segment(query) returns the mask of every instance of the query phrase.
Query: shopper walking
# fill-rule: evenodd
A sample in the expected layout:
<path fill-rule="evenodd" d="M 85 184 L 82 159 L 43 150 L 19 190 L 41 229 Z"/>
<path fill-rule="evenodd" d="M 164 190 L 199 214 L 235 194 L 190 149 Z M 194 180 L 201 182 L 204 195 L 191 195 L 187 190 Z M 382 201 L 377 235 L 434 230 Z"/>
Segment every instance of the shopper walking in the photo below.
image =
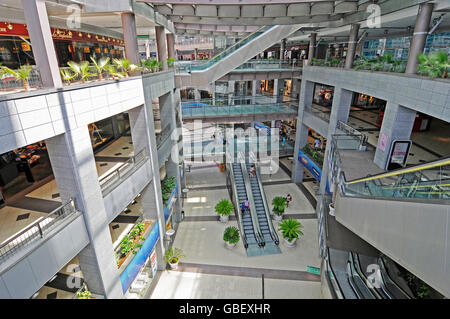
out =
<path fill-rule="evenodd" d="M 287 194 L 286 199 L 287 207 L 289 207 L 289 204 L 292 200 L 292 196 L 289 194 Z"/>

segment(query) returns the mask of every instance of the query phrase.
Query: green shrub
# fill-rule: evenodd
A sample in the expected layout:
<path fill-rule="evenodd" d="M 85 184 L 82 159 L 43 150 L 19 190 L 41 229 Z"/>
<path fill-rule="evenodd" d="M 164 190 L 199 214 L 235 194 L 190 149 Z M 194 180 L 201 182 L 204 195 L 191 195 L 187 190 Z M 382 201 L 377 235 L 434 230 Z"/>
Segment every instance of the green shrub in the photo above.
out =
<path fill-rule="evenodd" d="M 215 207 L 215 209 L 216 213 L 222 216 L 229 216 L 233 210 L 234 208 L 233 204 L 228 200 L 226 199 L 222 199 Z"/>
<path fill-rule="evenodd" d="M 286 205 L 287 205 L 286 199 L 283 197 L 277 196 L 279 197 L 274 197 L 272 201 L 274 215 L 280 216 L 284 213 Z"/>
<path fill-rule="evenodd" d="M 239 230 L 234 226 L 230 226 L 226 228 L 223 235 L 223 240 L 229 243 L 230 244 L 234 244 L 238 243 L 240 239 Z"/>
<path fill-rule="evenodd" d="M 295 239 L 299 239 L 299 235 L 304 235 L 301 230 L 303 227 L 300 222 L 291 218 L 282 221 L 280 225 L 279 229 L 282 233 L 283 237 L 289 241 L 290 241 L 295 238 Z"/>
<path fill-rule="evenodd" d="M 178 248 L 169 248 L 166 252 L 164 256 L 164 261 L 172 264 L 178 262 L 180 259 L 185 257 L 182 250 Z"/>

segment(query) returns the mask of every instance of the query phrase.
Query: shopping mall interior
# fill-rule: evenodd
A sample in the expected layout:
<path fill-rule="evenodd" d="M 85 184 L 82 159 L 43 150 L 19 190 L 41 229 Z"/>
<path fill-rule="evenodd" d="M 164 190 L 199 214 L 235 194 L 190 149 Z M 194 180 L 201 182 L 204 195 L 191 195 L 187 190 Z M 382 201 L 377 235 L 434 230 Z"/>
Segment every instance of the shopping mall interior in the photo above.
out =
<path fill-rule="evenodd" d="M 228 0 L 224 1 L 144 0 L 8 0 L 0 1 L 0 299 L 415 299 L 448 299 L 450 295 L 450 42 L 450 2 L 442 0 L 345 0 Z"/>

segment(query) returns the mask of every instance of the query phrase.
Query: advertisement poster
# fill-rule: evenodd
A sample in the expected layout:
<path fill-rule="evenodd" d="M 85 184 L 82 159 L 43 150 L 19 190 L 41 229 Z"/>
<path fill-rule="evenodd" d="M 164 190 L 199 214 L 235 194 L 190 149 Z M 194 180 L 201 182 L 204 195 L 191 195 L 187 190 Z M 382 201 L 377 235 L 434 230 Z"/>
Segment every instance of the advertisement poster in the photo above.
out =
<path fill-rule="evenodd" d="M 151 265 L 152 273 L 152 277 L 154 278 L 156 274 L 157 270 L 157 264 L 156 253 L 154 249 L 150 256 Z"/>
<path fill-rule="evenodd" d="M 379 141 L 379 145 L 378 148 L 383 151 L 387 150 L 386 149 L 386 148 L 388 137 L 386 134 L 382 133 L 381 133 Z"/>

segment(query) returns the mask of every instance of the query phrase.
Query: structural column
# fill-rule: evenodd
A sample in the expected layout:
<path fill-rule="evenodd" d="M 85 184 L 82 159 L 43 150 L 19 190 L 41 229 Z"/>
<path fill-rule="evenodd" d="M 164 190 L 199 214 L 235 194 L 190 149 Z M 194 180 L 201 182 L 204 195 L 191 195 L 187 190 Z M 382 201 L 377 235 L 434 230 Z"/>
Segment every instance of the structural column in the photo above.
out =
<path fill-rule="evenodd" d="M 163 63 L 161 64 L 163 65 L 162 70 L 164 71 L 168 70 L 167 62 L 167 46 L 166 41 L 165 28 L 161 26 L 155 26 L 156 42 L 158 61 Z"/>
<path fill-rule="evenodd" d="M 157 260 L 158 270 L 164 270 L 165 265 L 163 260 L 164 248 L 165 220 L 160 181 L 159 166 L 153 117 L 153 112 L 152 103 L 146 103 L 142 106 L 129 110 L 130 127 L 133 145 L 136 154 L 146 148 L 146 153 L 150 160 L 152 172 L 152 180 L 144 189 L 141 193 L 141 201 L 144 219 L 156 220 L 158 223 L 160 238 L 156 244 L 155 250 L 157 255 Z"/>
<path fill-rule="evenodd" d="M 417 72 L 418 60 L 418 55 L 424 52 L 425 45 L 429 29 L 431 18 L 433 11 L 433 3 L 424 3 L 419 6 L 419 11 L 417 17 L 413 36 L 409 52 L 409 55 L 405 73 L 408 74 L 414 74 Z"/>
<path fill-rule="evenodd" d="M 296 139 L 295 138 L 294 155 L 292 173 L 291 178 L 294 183 L 301 183 L 303 180 L 304 170 L 304 166 L 299 162 L 297 158 L 299 150 L 300 150 L 306 145 L 308 137 L 308 127 L 303 124 L 303 120 L 304 112 L 310 110 L 312 105 L 314 94 L 314 83 L 306 80 L 302 81 L 302 85 L 301 94 L 299 100 L 299 104 L 297 120 Z"/>
<path fill-rule="evenodd" d="M 24 9 L 24 13 L 28 31 L 30 37 L 34 58 L 41 77 L 42 83 L 44 87 L 52 87 L 59 88 L 63 86 L 59 70 L 57 58 L 49 23 L 46 7 L 45 0 L 22 0 L 22 5 Z"/>
<path fill-rule="evenodd" d="M 374 163 L 382 169 L 386 168 L 392 142 L 395 140 L 409 140 L 414 124 L 416 116 L 416 111 L 407 108 L 390 102 L 387 102 L 379 137 L 379 141 L 375 152 Z"/>
<path fill-rule="evenodd" d="M 256 100 L 257 87 L 257 83 L 260 81 L 254 80 L 252 82 L 252 104 L 255 104 Z"/>
<path fill-rule="evenodd" d="M 312 34 L 311 32 L 310 39 L 309 47 L 308 58 L 308 65 L 311 65 L 312 59 L 314 56 L 315 52 L 316 40 L 317 34 L 313 32 Z"/>
<path fill-rule="evenodd" d="M 66 202 L 73 198 L 76 204 L 77 210 L 82 211 L 90 242 L 88 246 L 82 250 L 78 256 L 82 273 L 91 292 L 110 298 L 123 298 L 120 276 L 117 266 L 102 194 L 99 183 L 89 131 L 87 125 L 46 140 L 48 152 L 59 193 L 62 201 Z"/>
<path fill-rule="evenodd" d="M 285 56 L 284 54 L 286 46 L 286 39 L 283 39 L 280 44 L 280 60 L 285 60 Z"/>
<path fill-rule="evenodd" d="M 233 105 L 234 103 L 235 84 L 235 81 L 228 81 L 228 96 L 229 100 L 228 105 Z"/>
<path fill-rule="evenodd" d="M 349 91 L 339 87 L 335 87 L 333 100 L 328 129 L 326 150 L 325 150 L 320 187 L 320 195 L 325 194 L 326 186 L 328 178 L 329 172 L 329 164 L 328 155 L 330 151 L 332 138 L 333 135 L 336 134 L 338 121 L 342 121 L 344 123 L 348 122 L 353 95 L 353 91 Z"/>
<path fill-rule="evenodd" d="M 166 37 L 167 39 L 167 45 L 168 57 L 170 58 L 174 58 L 172 59 L 177 60 L 177 58 L 175 48 L 175 38 L 174 34 L 170 33 L 168 33 Z"/>
<path fill-rule="evenodd" d="M 356 50 L 356 48 L 360 26 L 359 24 L 352 24 L 350 32 L 350 35 L 348 45 L 348 49 L 346 59 L 345 68 L 350 70 L 353 66 L 354 59 Z"/>
<path fill-rule="evenodd" d="M 126 58 L 136 65 L 140 65 L 139 52 L 137 41 L 136 25 L 134 13 L 130 12 L 122 12 L 121 15 L 125 46 L 125 52 Z"/>

